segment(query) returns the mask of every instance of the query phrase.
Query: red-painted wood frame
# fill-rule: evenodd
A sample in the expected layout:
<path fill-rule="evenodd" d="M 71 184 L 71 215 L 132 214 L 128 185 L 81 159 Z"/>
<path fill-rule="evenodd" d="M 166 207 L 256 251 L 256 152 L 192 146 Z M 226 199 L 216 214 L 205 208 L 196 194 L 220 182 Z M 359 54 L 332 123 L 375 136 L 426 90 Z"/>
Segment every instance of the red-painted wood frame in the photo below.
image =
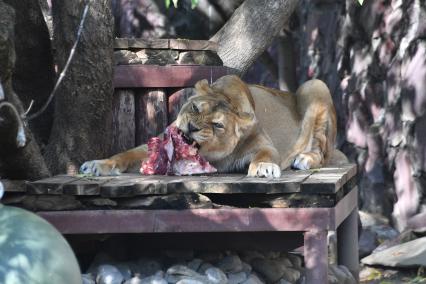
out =
<path fill-rule="evenodd" d="M 357 279 L 358 269 L 358 250 L 357 203 L 358 189 L 354 188 L 332 208 L 259 208 L 237 209 L 209 209 L 175 210 L 98 210 L 47 212 L 37 213 L 56 227 L 61 233 L 68 234 L 138 233 L 167 233 L 210 232 L 270 232 L 301 231 L 304 235 L 304 254 L 308 283 L 326 283 L 328 267 L 327 260 L 327 232 L 337 230 L 339 264 L 347 266 Z"/>
<path fill-rule="evenodd" d="M 221 66 L 186 65 L 168 65 L 164 66 L 154 65 L 119 65 L 115 67 L 113 84 L 115 88 L 135 88 L 139 87 L 154 88 L 193 87 L 198 80 L 207 79 L 213 82 L 218 78 L 225 75 L 235 73 L 233 69 Z"/>

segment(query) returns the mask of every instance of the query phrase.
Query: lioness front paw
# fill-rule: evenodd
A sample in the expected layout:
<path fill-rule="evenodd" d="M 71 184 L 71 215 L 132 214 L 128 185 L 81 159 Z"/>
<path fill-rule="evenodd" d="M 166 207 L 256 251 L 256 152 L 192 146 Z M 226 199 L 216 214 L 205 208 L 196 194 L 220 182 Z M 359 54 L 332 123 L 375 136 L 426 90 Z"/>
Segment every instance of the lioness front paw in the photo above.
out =
<path fill-rule="evenodd" d="M 297 155 L 292 164 L 292 168 L 297 169 L 304 170 L 308 170 L 314 168 L 320 167 L 320 163 L 317 161 L 316 160 L 313 154 L 309 153 L 302 153 L 298 155 Z"/>
<path fill-rule="evenodd" d="M 111 160 L 107 159 L 102 159 L 104 160 L 94 160 L 85 162 L 80 168 L 80 173 L 85 174 L 87 174 L 97 176 L 102 176 L 119 175 L 121 174 L 120 169 L 115 166 L 115 162 Z"/>
<path fill-rule="evenodd" d="M 281 170 L 279 166 L 277 164 L 273 163 L 263 162 L 253 164 L 252 162 L 249 167 L 248 176 L 253 177 L 258 177 L 275 178 L 279 178 L 281 175 Z"/>

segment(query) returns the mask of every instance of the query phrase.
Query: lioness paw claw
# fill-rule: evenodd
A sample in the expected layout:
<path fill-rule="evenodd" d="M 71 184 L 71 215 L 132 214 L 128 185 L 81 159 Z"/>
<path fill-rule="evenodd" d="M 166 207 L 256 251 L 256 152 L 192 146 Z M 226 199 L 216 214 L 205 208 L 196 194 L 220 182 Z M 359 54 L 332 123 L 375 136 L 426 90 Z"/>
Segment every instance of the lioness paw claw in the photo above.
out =
<path fill-rule="evenodd" d="M 313 161 L 312 157 L 306 154 L 302 153 L 298 155 L 297 155 L 292 164 L 292 168 L 295 169 L 304 170 L 308 170 L 312 168 Z"/>
<path fill-rule="evenodd" d="M 251 165 L 249 169 L 248 176 L 255 177 L 278 178 L 281 176 L 281 170 L 279 166 L 277 164 L 264 162 L 260 162 L 255 165 Z"/>
<path fill-rule="evenodd" d="M 113 163 L 106 159 L 104 160 L 96 160 L 88 161 L 82 164 L 80 168 L 80 173 L 83 174 L 98 176 L 103 176 L 120 175 L 121 173 L 119 169 L 113 166 Z"/>

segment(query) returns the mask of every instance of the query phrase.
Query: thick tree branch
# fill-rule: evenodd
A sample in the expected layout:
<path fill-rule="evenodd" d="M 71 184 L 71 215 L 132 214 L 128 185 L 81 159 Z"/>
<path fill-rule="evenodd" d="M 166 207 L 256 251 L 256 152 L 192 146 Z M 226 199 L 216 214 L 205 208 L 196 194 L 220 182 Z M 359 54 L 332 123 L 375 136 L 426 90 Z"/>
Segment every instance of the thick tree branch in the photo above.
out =
<path fill-rule="evenodd" d="M 234 13 L 225 26 L 210 39 L 219 43 L 219 48 L 218 53 L 223 61 L 225 66 L 235 68 L 240 75 L 244 74 L 250 66 L 264 51 L 272 42 L 279 33 L 292 14 L 299 0 L 278 0 L 274 1 L 262 0 L 246 0 Z"/>

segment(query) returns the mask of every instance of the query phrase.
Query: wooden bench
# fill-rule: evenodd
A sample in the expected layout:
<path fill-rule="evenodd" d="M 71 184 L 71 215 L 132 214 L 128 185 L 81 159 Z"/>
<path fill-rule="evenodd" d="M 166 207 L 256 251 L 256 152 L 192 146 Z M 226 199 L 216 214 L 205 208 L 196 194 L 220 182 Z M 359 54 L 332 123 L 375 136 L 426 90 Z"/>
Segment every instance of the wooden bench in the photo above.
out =
<path fill-rule="evenodd" d="M 139 234 L 166 233 L 182 234 L 193 233 L 201 233 L 212 234 L 222 232 L 245 234 L 256 232 L 275 234 L 280 239 L 274 243 L 288 250 L 303 246 L 307 279 L 309 283 L 326 283 L 328 264 L 327 235 L 328 231 L 337 231 L 338 245 L 338 263 L 347 266 L 354 276 L 358 279 L 358 246 L 356 168 L 355 164 L 336 168 L 325 168 L 307 171 L 284 171 L 282 177 L 278 179 L 251 178 L 241 175 L 218 175 L 185 177 L 125 175 L 117 177 L 96 177 L 58 176 L 34 182 L 28 183 L 25 192 L 8 192 L 2 201 L 6 203 L 20 194 L 26 197 L 61 198 L 70 198 L 79 202 L 80 207 L 68 207 L 76 210 L 48 211 L 56 208 L 46 208 L 45 203 L 43 209 L 31 208 L 51 223 L 63 234 L 114 234 L 135 233 Z M 165 199 L 173 195 L 175 201 L 178 196 L 188 196 L 172 210 Z M 86 203 L 95 198 L 110 202 Z M 188 200 L 208 200 L 211 202 L 192 202 Z M 153 207 L 153 200 L 164 200 Z M 158 208 L 158 204 L 165 204 L 165 209 Z"/>
<path fill-rule="evenodd" d="M 192 93 L 192 89 L 199 80 L 206 79 L 212 82 L 225 75 L 236 73 L 233 69 L 223 66 L 221 61 L 216 63 L 217 65 L 198 65 L 194 62 L 182 63 L 178 60 L 169 62 L 163 65 L 161 61 L 155 60 L 157 54 L 170 53 L 170 57 L 178 57 L 185 52 L 193 54 L 209 52 L 216 55 L 217 44 L 209 41 L 174 39 L 155 39 L 149 40 L 137 38 L 116 38 L 115 43 L 115 52 L 127 51 L 135 56 L 135 52 L 145 51 L 153 57 L 153 61 L 148 61 L 144 64 L 140 63 L 134 64 L 120 62 L 114 69 L 113 83 L 115 90 L 113 104 L 113 130 L 112 153 L 117 153 L 147 142 L 148 138 L 162 133 L 169 124 L 174 121 L 182 105 Z"/>

